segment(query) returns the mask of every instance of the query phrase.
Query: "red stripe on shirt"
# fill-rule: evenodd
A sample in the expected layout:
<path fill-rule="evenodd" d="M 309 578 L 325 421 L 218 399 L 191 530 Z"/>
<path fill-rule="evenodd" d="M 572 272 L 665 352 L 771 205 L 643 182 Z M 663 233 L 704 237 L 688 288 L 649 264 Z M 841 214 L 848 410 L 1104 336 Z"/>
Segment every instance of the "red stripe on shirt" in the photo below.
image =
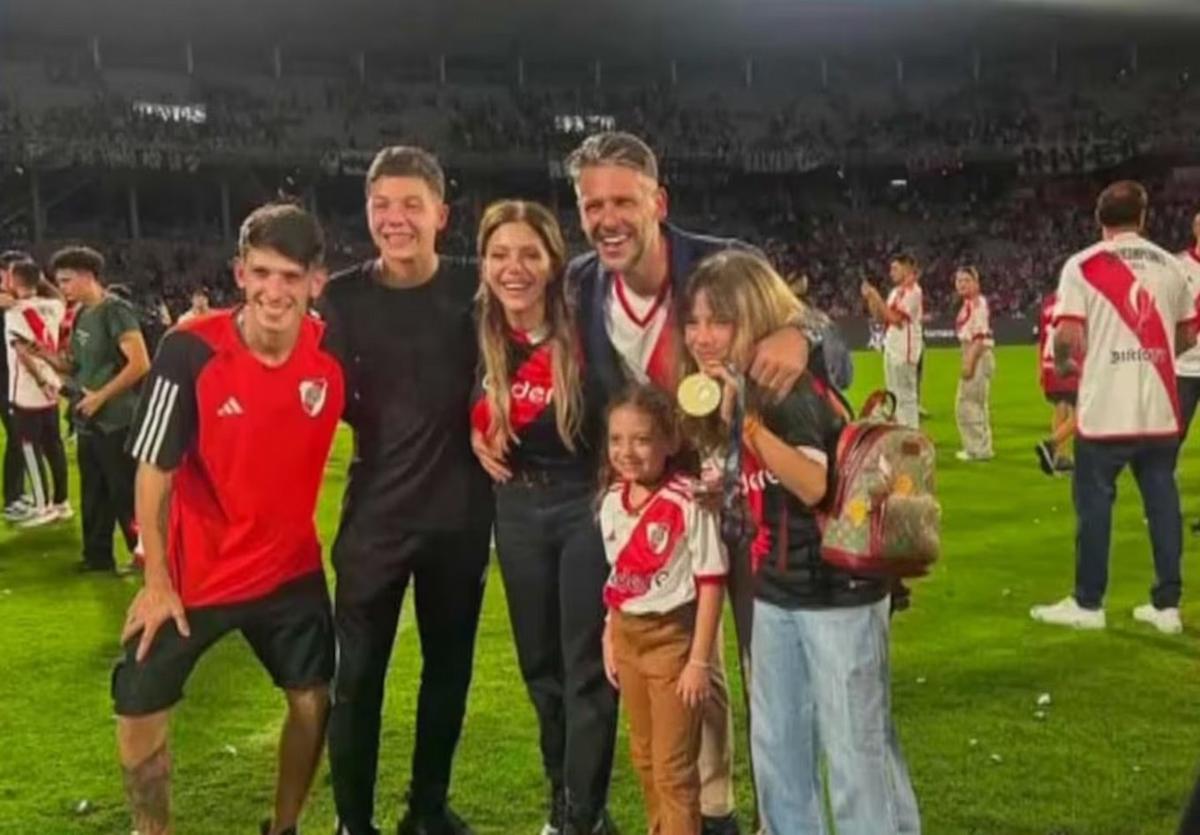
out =
<path fill-rule="evenodd" d="M 645 372 L 650 381 L 665 391 L 674 391 L 677 385 L 678 369 L 678 349 L 675 324 L 675 314 L 673 308 L 668 310 L 667 316 L 646 366 Z"/>
<path fill-rule="evenodd" d="M 33 335 L 35 341 L 41 346 L 48 349 L 53 350 L 55 346 L 49 335 L 48 329 L 44 321 L 38 312 L 32 308 L 26 307 L 21 312 L 26 323 L 29 327 Z"/>

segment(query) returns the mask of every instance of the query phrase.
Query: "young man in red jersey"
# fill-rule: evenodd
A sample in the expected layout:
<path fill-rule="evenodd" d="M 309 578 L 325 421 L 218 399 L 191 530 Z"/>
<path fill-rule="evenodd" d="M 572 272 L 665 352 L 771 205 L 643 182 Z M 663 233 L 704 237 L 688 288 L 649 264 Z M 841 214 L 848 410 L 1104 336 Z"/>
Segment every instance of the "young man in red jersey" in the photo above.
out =
<path fill-rule="evenodd" d="M 325 345 L 323 324 L 306 311 L 325 279 L 323 235 L 315 218 L 294 205 L 268 205 L 250 214 L 240 231 L 235 277 L 245 296 L 242 306 L 183 324 L 165 336 L 152 367 L 130 435 L 129 450 L 137 460 L 136 511 L 145 550 L 145 585 L 131 604 L 122 635 L 126 653 L 113 673 L 112 689 L 118 721 L 118 747 L 135 829 L 143 835 L 172 833 L 169 802 L 171 760 L 167 746 L 169 713 L 199 657 L 229 631 L 240 630 L 287 700 L 288 709 L 280 742 L 274 817 L 260 827 L 264 835 L 293 833 L 321 755 L 334 663 L 333 622 L 313 516 L 326 460 L 345 399 L 343 371 Z"/>

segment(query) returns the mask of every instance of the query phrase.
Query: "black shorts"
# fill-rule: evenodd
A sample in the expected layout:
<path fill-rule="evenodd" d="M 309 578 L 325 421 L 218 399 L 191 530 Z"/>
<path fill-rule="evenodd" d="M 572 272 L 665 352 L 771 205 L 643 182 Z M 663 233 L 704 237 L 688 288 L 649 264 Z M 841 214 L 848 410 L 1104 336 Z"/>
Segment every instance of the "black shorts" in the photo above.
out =
<path fill-rule="evenodd" d="M 126 642 L 123 655 L 113 670 L 111 685 L 116 714 L 124 716 L 145 715 L 167 709 L 182 699 L 184 685 L 200 656 L 228 632 L 239 629 L 279 689 L 305 689 L 329 684 L 334 673 L 335 641 L 330 600 L 323 573 L 316 572 L 286 583 L 265 597 L 237 604 L 193 608 L 186 611 L 190 637 L 180 637 L 173 620 L 166 621 L 157 633 L 146 658 L 140 664 L 135 660 L 140 634 Z"/>
<path fill-rule="evenodd" d="M 22 441 L 37 445 L 58 432 L 57 419 L 58 415 L 57 408 L 53 406 L 45 409 L 29 409 L 13 406 L 11 416 L 14 434 Z"/>
<path fill-rule="evenodd" d="M 1053 405 L 1064 404 L 1074 407 L 1077 405 L 1077 391 L 1066 391 L 1062 392 L 1045 392 L 1045 401 Z"/>

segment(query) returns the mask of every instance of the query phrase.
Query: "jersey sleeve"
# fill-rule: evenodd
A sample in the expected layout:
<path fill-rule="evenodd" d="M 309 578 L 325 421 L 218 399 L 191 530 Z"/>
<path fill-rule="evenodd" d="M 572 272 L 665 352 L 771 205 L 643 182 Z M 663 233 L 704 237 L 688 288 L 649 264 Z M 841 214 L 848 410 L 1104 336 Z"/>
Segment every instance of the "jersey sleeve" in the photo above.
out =
<path fill-rule="evenodd" d="M 1196 322 L 1198 311 L 1197 303 L 1198 299 L 1196 290 L 1188 280 L 1186 274 L 1183 269 L 1176 270 L 1180 280 L 1176 283 L 1178 288 L 1177 293 L 1175 317 L 1176 322 L 1181 324 Z"/>
<path fill-rule="evenodd" d="M 175 470 L 195 439 L 198 427 L 195 389 L 198 373 L 212 351 L 199 337 L 187 331 L 174 330 L 163 338 L 143 388 L 129 437 L 128 451 L 138 461 L 149 463 L 163 470 Z"/>
<path fill-rule="evenodd" d="M 782 402 L 767 419 L 767 426 L 785 442 L 816 462 L 828 466 L 830 438 L 833 433 L 833 422 L 832 409 L 817 392 L 807 387 L 795 391 Z"/>
<path fill-rule="evenodd" d="M 832 464 L 843 422 L 825 397 L 809 386 L 795 391 L 766 416 L 765 425 L 784 441 L 811 461 L 825 468 L 826 494 L 831 491 L 834 481 L 835 468 Z"/>
<path fill-rule="evenodd" d="M 1083 276 L 1076 259 L 1072 258 L 1065 263 L 1062 270 L 1056 296 L 1057 301 L 1053 313 L 1053 321 L 1055 325 L 1064 320 L 1071 321 L 1086 322 L 1087 315 Z"/>
<path fill-rule="evenodd" d="M 129 304 L 116 300 L 111 300 L 107 303 L 105 322 L 106 328 L 114 343 L 123 335 L 131 331 L 140 331 L 140 325 L 135 313 Z"/>
<path fill-rule="evenodd" d="M 687 539 L 693 575 L 699 583 L 721 581 L 728 573 L 728 559 L 725 547 L 721 540 L 717 514 L 693 504 L 688 515 Z"/>

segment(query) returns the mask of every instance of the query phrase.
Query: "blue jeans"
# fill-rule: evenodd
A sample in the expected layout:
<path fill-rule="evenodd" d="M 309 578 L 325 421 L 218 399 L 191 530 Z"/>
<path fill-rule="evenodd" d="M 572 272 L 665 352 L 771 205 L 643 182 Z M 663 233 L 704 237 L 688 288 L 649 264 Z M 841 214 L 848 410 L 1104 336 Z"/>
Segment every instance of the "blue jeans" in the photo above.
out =
<path fill-rule="evenodd" d="M 760 811 L 768 835 L 828 835 L 820 777 L 821 754 L 827 759 L 828 790 L 836 835 L 915 835 L 921 831 L 916 801 L 891 719 L 888 639 L 890 602 L 886 599 L 867 606 L 818 610 L 787 610 L 756 599 L 754 611 L 751 736 Z"/>
<path fill-rule="evenodd" d="M 1200 399 L 1200 377 L 1187 377 L 1179 376 L 1177 382 L 1183 420 L 1181 444 L 1186 439 Z"/>
<path fill-rule="evenodd" d="M 1107 585 L 1113 503 L 1117 494 L 1117 478 L 1126 465 L 1130 465 L 1142 497 L 1145 516 L 1148 522 L 1156 576 L 1150 593 L 1153 605 L 1158 608 L 1178 607 L 1181 594 L 1182 519 L 1175 470 L 1179 445 L 1177 441 L 1108 442 L 1090 441 L 1077 437 L 1075 444 L 1075 468 L 1073 480 L 1073 496 L 1077 518 L 1075 599 L 1082 608 L 1101 609 Z"/>

